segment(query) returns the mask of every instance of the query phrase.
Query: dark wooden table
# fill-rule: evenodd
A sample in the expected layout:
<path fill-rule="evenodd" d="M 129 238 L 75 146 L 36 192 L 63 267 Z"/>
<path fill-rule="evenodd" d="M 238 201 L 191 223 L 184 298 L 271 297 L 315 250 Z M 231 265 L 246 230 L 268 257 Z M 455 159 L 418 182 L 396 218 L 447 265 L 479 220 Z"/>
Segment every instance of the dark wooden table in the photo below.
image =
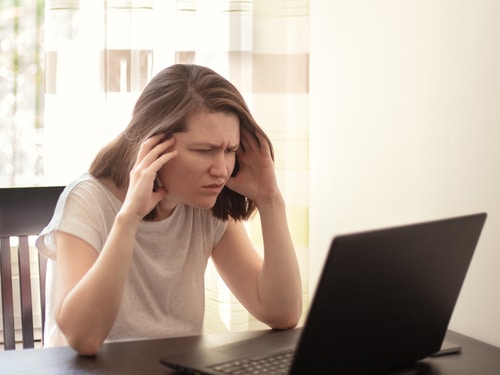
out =
<path fill-rule="evenodd" d="M 201 346 L 215 342 L 223 344 L 239 339 L 255 337 L 266 331 L 250 331 L 247 332 L 164 339 L 125 342 L 105 344 L 96 357 L 83 357 L 78 355 L 69 347 L 44 349 L 32 349 L 0 352 L 0 375 L 37 373 L 37 375 L 80 374 L 115 374 L 120 375 L 175 374 L 176 372 L 165 367 L 159 362 L 159 358 L 166 354 L 180 353 L 194 347 Z M 500 348 L 482 342 L 454 332 L 449 331 L 445 339 L 462 345 L 462 353 L 429 358 L 419 362 L 414 368 L 396 373 L 403 375 L 442 375 L 446 374 L 461 375 L 493 375 L 500 374 Z"/>

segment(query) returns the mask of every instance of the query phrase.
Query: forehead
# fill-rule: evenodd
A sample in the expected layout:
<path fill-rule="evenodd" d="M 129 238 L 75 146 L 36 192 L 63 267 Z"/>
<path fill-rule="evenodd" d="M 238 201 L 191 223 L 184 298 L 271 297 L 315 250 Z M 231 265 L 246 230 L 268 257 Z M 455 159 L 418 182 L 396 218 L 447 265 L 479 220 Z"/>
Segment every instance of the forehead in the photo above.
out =
<path fill-rule="evenodd" d="M 229 112 L 210 112 L 202 111 L 189 115 L 186 119 L 186 131 L 176 135 L 181 139 L 196 141 L 227 142 L 232 142 L 239 143 L 240 131 L 240 125 L 238 116 L 236 114 Z"/>

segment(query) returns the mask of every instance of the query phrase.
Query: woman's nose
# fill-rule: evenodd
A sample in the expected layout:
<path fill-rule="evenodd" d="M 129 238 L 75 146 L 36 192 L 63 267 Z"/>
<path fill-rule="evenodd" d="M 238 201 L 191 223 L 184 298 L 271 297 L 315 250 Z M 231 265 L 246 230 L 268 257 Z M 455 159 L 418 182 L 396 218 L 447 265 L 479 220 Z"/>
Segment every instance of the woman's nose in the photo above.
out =
<path fill-rule="evenodd" d="M 226 178 L 229 172 L 229 166 L 227 158 L 225 153 L 222 153 L 215 156 L 212 165 L 210 169 L 210 173 L 215 176 Z"/>

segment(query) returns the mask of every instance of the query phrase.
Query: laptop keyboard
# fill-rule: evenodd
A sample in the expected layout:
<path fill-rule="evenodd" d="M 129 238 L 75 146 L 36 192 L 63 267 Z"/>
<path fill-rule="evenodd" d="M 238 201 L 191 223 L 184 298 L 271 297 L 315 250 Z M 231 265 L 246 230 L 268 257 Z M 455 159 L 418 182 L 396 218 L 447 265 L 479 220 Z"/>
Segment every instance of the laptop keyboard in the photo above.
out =
<path fill-rule="evenodd" d="M 278 353 L 263 357 L 242 359 L 226 362 L 212 366 L 211 368 L 221 373 L 226 374 L 241 375 L 260 374 L 287 375 L 289 370 L 293 356 L 293 350 L 288 352 Z"/>

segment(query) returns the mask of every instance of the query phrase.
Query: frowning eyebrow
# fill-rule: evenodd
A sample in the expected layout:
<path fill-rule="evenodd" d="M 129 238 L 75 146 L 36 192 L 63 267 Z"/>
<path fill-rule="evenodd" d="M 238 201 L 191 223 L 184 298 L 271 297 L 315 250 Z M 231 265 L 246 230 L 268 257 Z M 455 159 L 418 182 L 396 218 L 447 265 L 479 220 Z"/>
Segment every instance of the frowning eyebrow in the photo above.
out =
<path fill-rule="evenodd" d="M 240 145 L 239 143 L 231 145 L 231 144 L 226 147 L 225 145 L 212 143 L 208 142 L 198 142 L 194 143 L 190 143 L 190 146 L 193 147 L 204 147 L 213 149 L 226 148 L 230 149 L 235 150 L 239 149 Z"/>

